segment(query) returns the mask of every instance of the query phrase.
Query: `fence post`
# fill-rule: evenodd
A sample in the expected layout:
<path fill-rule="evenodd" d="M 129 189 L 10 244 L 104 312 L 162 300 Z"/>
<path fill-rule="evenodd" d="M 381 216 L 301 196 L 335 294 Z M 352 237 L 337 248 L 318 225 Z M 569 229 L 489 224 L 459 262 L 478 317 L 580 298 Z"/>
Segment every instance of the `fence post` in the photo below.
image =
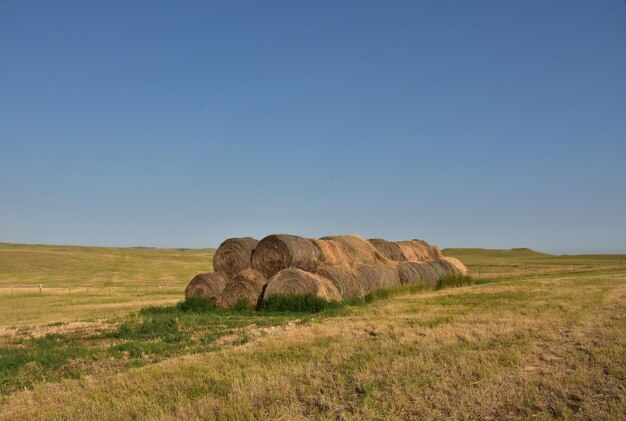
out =
<path fill-rule="evenodd" d="M 38 287 L 39 287 L 39 290 L 42 295 L 43 291 L 43 285 L 40 283 Z"/>

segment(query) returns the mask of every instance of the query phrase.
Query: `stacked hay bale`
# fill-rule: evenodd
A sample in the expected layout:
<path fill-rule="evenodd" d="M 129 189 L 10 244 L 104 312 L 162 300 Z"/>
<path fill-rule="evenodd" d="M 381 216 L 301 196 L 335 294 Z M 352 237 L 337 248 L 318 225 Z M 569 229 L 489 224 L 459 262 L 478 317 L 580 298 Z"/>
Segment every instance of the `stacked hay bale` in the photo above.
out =
<path fill-rule="evenodd" d="M 222 272 L 230 277 L 250 267 L 252 254 L 259 241 L 250 237 L 244 237 L 242 238 L 230 238 L 224 241 L 218 248 L 213 258 L 213 267 L 215 272 Z"/>
<path fill-rule="evenodd" d="M 203 274 L 202 280 L 193 279 L 185 296 L 200 295 L 210 298 L 216 306 L 230 307 L 242 299 L 252 306 L 258 307 L 264 298 L 275 294 L 292 295 L 313 294 L 327 299 L 340 301 L 362 296 L 371 291 L 409 283 L 420 283 L 434 288 L 442 276 L 467 274 L 462 263 L 456 259 L 443 257 L 439 248 L 421 240 L 413 240 L 394 242 L 378 239 L 366 240 L 354 235 L 324 237 L 313 239 L 284 234 L 273 234 L 258 241 L 249 237 L 228 239 L 221 244 L 214 257 L 214 268 L 217 274 Z"/>
<path fill-rule="evenodd" d="M 295 295 L 314 294 L 329 300 L 341 301 L 342 297 L 335 285 L 331 281 L 324 277 L 295 268 L 288 268 L 277 273 L 268 284 L 264 294 L 264 298 L 277 294 L 286 295 Z"/>
<path fill-rule="evenodd" d="M 214 272 L 212 273 L 202 273 L 195 276 L 190 282 L 185 291 L 185 299 L 189 298 L 193 296 L 199 296 L 207 298 L 211 300 L 215 306 L 219 306 L 221 303 L 222 293 L 229 279 L 224 273 Z"/>
<path fill-rule="evenodd" d="M 252 273 L 250 268 L 253 253 L 259 240 L 249 237 L 242 238 L 229 238 L 220 245 L 213 256 L 213 273 L 200 274 L 192 279 L 185 292 L 185 297 L 198 296 L 210 299 L 216 307 L 230 307 L 242 298 L 256 306 L 260 292 L 267 281 L 261 274 Z"/>
<path fill-rule="evenodd" d="M 255 270 L 248 268 L 234 275 L 227 283 L 223 291 L 220 306 L 225 307 L 231 307 L 241 300 L 245 300 L 248 305 L 255 308 L 260 304 L 259 300 L 261 296 L 263 289 L 267 283 L 267 278 L 261 273 Z"/>

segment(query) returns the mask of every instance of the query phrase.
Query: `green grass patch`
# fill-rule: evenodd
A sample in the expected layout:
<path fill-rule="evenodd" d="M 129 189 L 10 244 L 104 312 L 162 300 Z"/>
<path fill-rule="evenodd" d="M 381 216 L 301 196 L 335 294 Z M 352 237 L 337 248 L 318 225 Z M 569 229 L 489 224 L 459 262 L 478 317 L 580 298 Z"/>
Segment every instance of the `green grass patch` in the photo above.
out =
<path fill-rule="evenodd" d="M 279 312 L 293 312 L 318 313 L 326 310 L 337 309 L 343 305 L 336 301 L 326 299 L 322 297 L 319 297 L 314 294 L 294 295 L 290 295 L 274 294 L 263 301 L 260 307 L 260 311 Z"/>
<path fill-rule="evenodd" d="M 472 277 L 465 275 L 450 275 L 448 276 L 443 276 L 438 280 L 436 289 L 440 289 L 447 288 L 465 286 L 474 284 L 474 281 Z"/>

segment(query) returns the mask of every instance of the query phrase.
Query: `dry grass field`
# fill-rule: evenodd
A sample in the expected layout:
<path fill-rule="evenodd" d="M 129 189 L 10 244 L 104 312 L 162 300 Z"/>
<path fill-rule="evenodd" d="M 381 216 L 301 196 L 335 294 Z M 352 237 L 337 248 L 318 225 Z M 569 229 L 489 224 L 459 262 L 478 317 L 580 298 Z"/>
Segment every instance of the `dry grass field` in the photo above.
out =
<path fill-rule="evenodd" d="M 42 251 L 32 252 L 42 262 L 30 278 L 26 256 L 18 265 L 5 250 L 23 247 L 22 254 L 31 246 L 4 245 L 0 256 L 0 282 L 5 290 L 11 282 L 61 284 L 66 278 L 64 266 L 71 266 L 68 277 L 78 289 L 82 279 L 89 279 L 92 287 L 113 278 L 113 287 L 125 291 L 129 298 L 112 301 L 116 295 L 87 295 L 88 305 L 61 294 L 18 293 L 1 295 L 0 376 L 0 419 L 363 419 L 626 419 L 626 270 L 620 267 L 621 256 L 549 256 L 526 251 L 445 250 L 466 262 L 471 271 L 490 274 L 471 286 L 434 291 L 404 290 L 388 297 L 318 313 L 257 313 L 245 310 L 224 310 L 205 313 L 184 311 L 172 304 L 181 298 L 184 281 L 207 266 L 209 251 L 114 249 L 93 252 L 107 263 L 124 259 L 114 278 L 83 257 L 84 272 L 71 262 L 76 255 L 48 270 Z M 156 288 L 133 296 L 134 277 Z M 158 293 L 158 284 L 179 279 L 171 291 Z M 62 299 L 56 308 L 49 303 L 52 298 Z M 147 304 L 160 306 L 136 311 Z M 22 319 L 12 323 L 12 312 Z"/>
<path fill-rule="evenodd" d="M 95 320 L 120 316 L 147 305 L 170 304 L 179 300 L 189 280 L 197 273 L 212 271 L 212 257 L 215 249 L 186 250 L 170 249 L 126 248 L 26 245 L 0 243 L 0 328 L 38 323 L 65 322 L 80 320 Z M 42 292 L 38 289 L 40 283 L 43 287 Z"/>

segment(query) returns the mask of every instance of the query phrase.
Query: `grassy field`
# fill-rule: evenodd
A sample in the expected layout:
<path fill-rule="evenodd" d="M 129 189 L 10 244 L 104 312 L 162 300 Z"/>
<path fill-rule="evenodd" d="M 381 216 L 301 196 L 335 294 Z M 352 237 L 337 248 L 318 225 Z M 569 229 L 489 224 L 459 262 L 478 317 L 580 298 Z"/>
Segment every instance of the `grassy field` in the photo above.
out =
<path fill-rule="evenodd" d="M 626 255 L 614 254 L 566 255 L 554 255 L 539 252 L 525 248 L 506 250 L 495 250 L 475 248 L 451 248 L 443 250 L 444 255 L 455 257 L 464 262 L 474 278 L 484 279 L 555 273 L 595 271 L 605 269 L 620 269 L 626 265 Z"/>
<path fill-rule="evenodd" d="M 437 291 L 401 290 L 394 296 L 317 313 L 259 313 L 243 310 L 196 312 L 172 304 L 181 298 L 183 281 L 205 268 L 210 251 L 69 248 L 68 254 L 84 252 L 81 267 L 90 268 L 81 274 L 77 264 L 71 272 L 78 289 L 81 277 L 91 279 L 93 287 L 107 277 L 91 256 L 108 263 L 122 256 L 155 290 L 133 299 L 133 270 L 117 269 L 113 287 L 127 288 L 128 302 L 108 302 L 108 295 L 85 295 L 92 299 L 93 313 L 78 311 L 65 314 L 77 305 L 65 300 L 52 312 L 46 307 L 51 297 L 73 300 L 72 295 L 19 293 L 0 296 L 3 309 L 9 303 L 17 314 L 30 314 L 11 301 L 21 296 L 22 305 L 38 309 L 23 319 L 34 319 L 29 325 L 11 322 L 11 311 L 2 310 L 5 327 L 0 335 L 0 419 L 200 419 L 231 418 L 293 419 L 312 418 L 355 419 L 407 418 L 540 419 L 626 419 L 626 270 L 619 267 L 620 256 L 553 256 L 527 251 L 446 250 L 446 254 L 461 258 L 473 270 L 489 274 L 475 285 Z M 7 286 L 12 278 L 32 283 L 25 256 L 19 265 L 6 256 L 0 258 L 0 282 Z M 55 252 L 44 246 L 34 253 L 51 280 L 64 281 L 63 263 L 56 270 L 46 269 L 43 254 Z M 178 291 L 158 293 L 158 284 L 180 275 Z M 152 261 L 161 268 L 169 261 L 174 263 L 166 278 L 147 266 Z M 31 246 L 3 245 L 8 254 Z M 134 311 L 150 302 L 160 306 Z"/>
<path fill-rule="evenodd" d="M 198 273 L 212 271 L 212 257 L 215 249 L 186 250 L 170 249 L 122 248 L 28 245 L 0 243 L 0 327 L 21 326 L 37 323 L 64 322 L 79 320 L 96 320 L 120 316 L 147 305 L 174 303 L 179 300 L 189 280 Z"/>

